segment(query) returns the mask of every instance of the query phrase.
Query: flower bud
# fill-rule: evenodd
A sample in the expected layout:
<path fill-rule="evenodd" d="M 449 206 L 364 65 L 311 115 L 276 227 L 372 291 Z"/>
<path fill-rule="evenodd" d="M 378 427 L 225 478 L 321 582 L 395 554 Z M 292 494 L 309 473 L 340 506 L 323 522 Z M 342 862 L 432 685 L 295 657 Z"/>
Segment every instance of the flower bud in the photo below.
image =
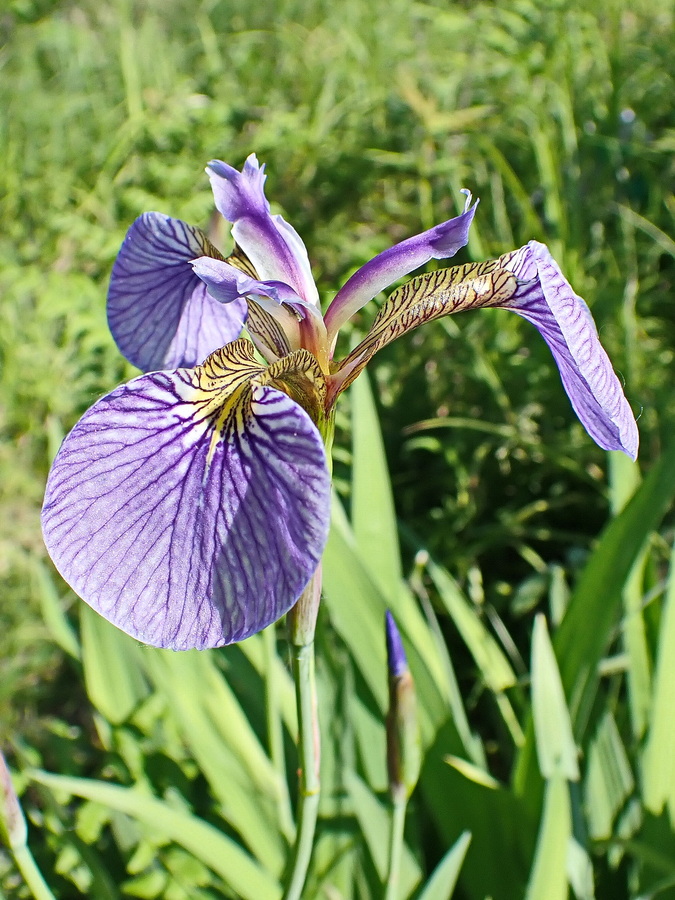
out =
<path fill-rule="evenodd" d="M 386 635 L 389 681 L 389 709 L 386 722 L 387 740 L 387 760 L 390 794 L 394 801 L 408 798 L 416 785 L 419 775 L 421 763 L 421 755 L 416 696 L 413 678 L 409 670 L 400 635 L 391 613 L 386 611 Z"/>

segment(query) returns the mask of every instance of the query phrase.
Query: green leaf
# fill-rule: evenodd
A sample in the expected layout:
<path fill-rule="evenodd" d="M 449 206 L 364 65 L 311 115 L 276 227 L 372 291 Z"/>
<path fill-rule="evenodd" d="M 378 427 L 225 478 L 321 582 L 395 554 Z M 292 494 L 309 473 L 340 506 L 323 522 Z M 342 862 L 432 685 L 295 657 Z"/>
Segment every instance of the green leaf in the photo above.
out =
<path fill-rule="evenodd" d="M 647 537 L 659 524 L 675 496 L 675 446 L 673 444 L 655 464 L 626 507 L 605 529 L 579 580 L 564 618 L 553 640 L 576 737 L 581 740 L 587 725 L 599 678 L 598 665 L 608 646 L 621 603 L 623 587 L 633 564 Z M 534 746 L 530 738 L 532 725 L 530 719 L 527 738 L 518 760 L 515 783 L 518 794 L 535 797 L 538 778 L 534 756 Z"/>
<path fill-rule="evenodd" d="M 588 852 L 573 836 L 568 843 L 567 869 L 568 879 L 573 889 L 576 900 L 594 900 L 595 896 L 592 862 Z"/>
<path fill-rule="evenodd" d="M 391 812 L 388 804 L 384 805 L 377 799 L 366 784 L 353 772 L 349 772 L 346 779 L 347 788 L 354 807 L 354 811 L 370 854 L 380 879 L 384 881 L 387 873 L 389 846 L 389 835 L 391 827 Z M 420 881 L 421 871 L 408 847 L 404 842 L 401 854 L 399 891 L 401 896 L 407 897 Z"/>
<path fill-rule="evenodd" d="M 516 684 L 516 676 L 506 657 L 469 602 L 464 596 L 455 581 L 446 570 L 432 561 L 428 562 L 427 569 L 439 593 L 442 603 L 454 622 L 461 636 L 471 653 L 485 683 L 493 692 L 499 693 Z"/>
<path fill-rule="evenodd" d="M 543 776 L 548 779 L 558 775 L 571 781 L 577 781 L 579 777 L 577 754 L 569 712 L 566 703 L 559 671 L 548 633 L 545 617 L 540 613 L 535 619 L 532 644 L 531 678 L 532 682 L 532 710 L 539 768 Z"/>
<path fill-rule="evenodd" d="M 654 466 L 625 508 L 606 528 L 595 551 L 590 558 L 575 590 L 567 612 L 554 640 L 564 687 L 571 701 L 570 706 L 577 736 L 586 725 L 589 709 L 598 679 L 597 665 L 605 651 L 621 600 L 622 590 L 632 566 L 647 537 L 658 525 L 675 495 L 675 445 L 673 445 Z"/>
<path fill-rule="evenodd" d="M 363 372 L 351 387 L 353 453 L 351 514 L 354 533 L 360 554 L 368 561 L 371 574 L 386 597 L 398 594 L 402 577 L 395 510 L 378 415 L 366 372 Z"/>
<path fill-rule="evenodd" d="M 344 641 L 383 715 L 387 706 L 387 667 L 385 649 L 384 620 L 386 608 L 390 608 L 395 617 L 403 638 L 419 700 L 420 723 L 423 739 L 429 741 L 438 725 L 447 715 L 447 683 L 436 640 L 409 590 L 402 583 L 395 597 L 385 597 L 354 541 L 354 536 L 336 499 L 330 535 L 323 559 L 324 595 L 331 622 Z"/>
<path fill-rule="evenodd" d="M 675 729 L 672 724 L 675 707 L 675 601 L 675 544 L 670 559 L 669 580 L 662 613 L 656 667 L 651 723 L 643 758 L 643 795 L 645 807 L 656 815 L 660 814 L 667 803 L 671 821 L 675 822 L 675 769 L 673 765 L 675 758 Z"/>
<path fill-rule="evenodd" d="M 239 833 L 246 844 L 258 859 L 264 860 L 270 872 L 280 873 L 285 861 L 284 844 L 276 814 L 280 786 L 275 772 L 242 710 L 206 651 L 190 651 L 179 654 L 154 650 L 145 654 L 144 663 L 157 689 L 166 694 L 173 718 L 180 729 L 183 740 L 200 767 L 221 807 L 221 814 Z"/>
<path fill-rule="evenodd" d="M 61 792 L 98 802 L 127 815 L 151 827 L 157 836 L 173 841 L 187 850 L 213 870 L 243 900 L 278 900 L 280 889 L 278 883 L 259 866 L 239 845 L 212 826 L 194 816 L 175 810 L 164 802 L 133 788 L 120 787 L 93 780 L 56 775 L 38 770 L 29 770 L 27 774 L 34 781 L 44 785 L 56 793 Z"/>
<path fill-rule="evenodd" d="M 422 891 L 418 896 L 416 900 L 450 900 L 456 884 L 465 857 L 471 842 L 471 834 L 465 830 L 460 836 L 453 846 L 449 849 L 438 864 Z"/>
<path fill-rule="evenodd" d="M 587 752 L 588 761 L 585 785 L 585 793 L 588 827 L 591 838 L 598 840 L 607 840 L 612 836 L 615 819 L 634 789 L 635 785 L 627 754 L 612 713 L 608 710 L 603 717 Z M 649 768 L 645 767 L 644 777 L 646 781 L 650 779 Z"/>
<path fill-rule="evenodd" d="M 535 854 L 527 889 L 525 900 L 567 900 L 568 895 L 567 868 L 568 845 L 572 834 L 572 826 L 568 784 L 564 777 L 558 774 L 547 781 L 542 817 Z"/>
<path fill-rule="evenodd" d="M 118 724 L 126 720 L 138 704 L 148 693 L 148 687 L 142 671 L 141 658 L 141 645 L 136 641 L 109 623 L 85 604 L 81 602 L 80 609 L 82 660 L 86 689 L 90 700 L 109 722 Z"/>
<path fill-rule="evenodd" d="M 77 637 L 64 612 L 62 602 L 50 573 L 42 561 L 36 558 L 31 558 L 31 571 L 41 608 L 43 618 L 54 641 L 70 656 L 75 659 L 80 659 L 81 649 Z"/>
<path fill-rule="evenodd" d="M 652 695 L 650 659 L 643 610 L 643 592 L 644 574 L 648 559 L 647 551 L 643 549 L 637 558 L 627 578 L 623 593 L 624 608 L 623 641 L 628 659 L 627 682 L 633 733 L 637 739 L 642 739 L 648 724 Z M 609 454 L 610 498 L 613 511 L 617 514 L 623 509 L 640 484 L 640 474 L 638 465 L 621 452 L 615 451 Z"/>

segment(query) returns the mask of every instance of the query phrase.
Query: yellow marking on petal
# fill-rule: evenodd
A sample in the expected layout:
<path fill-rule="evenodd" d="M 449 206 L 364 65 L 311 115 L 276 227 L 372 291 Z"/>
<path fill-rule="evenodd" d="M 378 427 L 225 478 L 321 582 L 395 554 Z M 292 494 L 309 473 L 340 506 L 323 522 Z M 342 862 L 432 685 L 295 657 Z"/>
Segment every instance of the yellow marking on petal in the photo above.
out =
<path fill-rule="evenodd" d="M 227 440 L 232 430 L 244 431 L 250 411 L 251 392 L 254 384 L 268 384 L 283 392 L 305 409 L 319 428 L 325 421 L 326 380 L 315 357 L 305 349 L 293 352 L 267 367 L 256 361 L 254 344 L 241 337 L 211 354 L 200 367 L 182 370 L 183 382 L 188 388 L 184 393 L 181 389 L 182 399 L 192 407 L 192 419 L 195 424 L 205 422 L 211 431 L 204 475 L 206 479 L 220 441 Z"/>
<path fill-rule="evenodd" d="M 207 420 L 212 431 L 207 458 L 206 477 L 218 443 L 225 435 L 228 427 L 238 427 L 237 419 L 242 418 L 247 395 L 250 395 L 250 383 L 255 376 L 265 371 L 265 367 L 255 360 L 253 343 L 245 339 L 238 339 L 211 354 L 202 365 L 189 370 L 183 370 L 190 385 L 190 393 L 183 398 L 194 408 L 193 420 L 197 423 Z"/>
<path fill-rule="evenodd" d="M 260 341 L 278 357 L 283 357 L 289 354 L 292 349 L 287 336 L 283 328 L 273 316 L 257 302 L 247 297 L 248 315 L 246 326 L 253 337 Z M 295 331 L 299 330 L 296 325 Z"/>
<path fill-rule="evenodd" d="M 375 353 L 396 338 L 422 324 L 465 309 L 504 305 L 515 293 L 518 283 L 514 274 L 502 267 L 500 259 L 480 263 L 471 263 L 439 270 L 416 277 L 393 292 L 380 309 L 365 339 L 334 369 L 330 397 L 330 404 L 355 379 Z"/>
<path fill-rule="evenodd" d="M 316 358 L 308 350 L 302 349 L 293 352 L 269 366 L 262 377 L 255 379 L 259 383 L 267 383 L 283 392 L 305 409 L 315 423 L 320 427 L 325 417 L 325 412 L 327 389 L 326 379 Z"/>

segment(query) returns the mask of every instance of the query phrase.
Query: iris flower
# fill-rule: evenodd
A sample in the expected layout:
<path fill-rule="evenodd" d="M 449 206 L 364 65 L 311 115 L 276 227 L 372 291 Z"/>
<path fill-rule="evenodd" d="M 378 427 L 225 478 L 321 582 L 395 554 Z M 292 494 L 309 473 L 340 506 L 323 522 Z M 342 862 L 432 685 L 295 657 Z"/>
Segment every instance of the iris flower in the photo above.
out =
<path fill-rule="evenodd" d="M 365 339 L 340 362 L 332 359 L 338 330 L 349 318 L 384 289 L 430 260 L 451 258 L 466 242 L 476 207 L 468 196 L 463 214 L 380 253 L 349 278 L 322 315 L 306 249 L 298 233 L 279 215 L 273 215 L 264 193 L 264 168 L 251 154 L 241 172 L 217 160 L 207 166 L 218 210 L 231 225 L 235 251 L 226 259 L 199 229 L 156 212 L 144 214 L 131 225 L 114 266 L 108 297 L 108 321 L 120 351 L 145 373 L 101 398 L 82 417 L 61 445 L 49 476 L 43 512 L 43 534 L 54 564 L 76 593 L 107 619 L 143 643 L 176 649 L 213 647 L 241 640 L 278 619 L 293 606 L 317 568 L 328 536 L 330 479 L 325 446 L 330 444 L 335 401 L 381 347 L 421 324 L 458 311 L 484 307 L 508 308 L 534 324 L 550 347 L 574 409 L 591 436 L 602 448 L 622 450 L 634 459 L 638 440 L 635 421 L 584 301 L 575 294 L 545 246 L 534 241 L 495 260 L 440 269 L 408 280 L 383 302 Z"/>

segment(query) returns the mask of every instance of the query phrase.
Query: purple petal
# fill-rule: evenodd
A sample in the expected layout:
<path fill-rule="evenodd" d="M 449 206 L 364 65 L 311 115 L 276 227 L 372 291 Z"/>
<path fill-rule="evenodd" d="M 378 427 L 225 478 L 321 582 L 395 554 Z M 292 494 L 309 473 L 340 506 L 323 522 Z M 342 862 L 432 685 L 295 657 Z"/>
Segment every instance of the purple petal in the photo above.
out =
<path fill-rule="evenodd" d="M 527 246 L 502 258 L 501 264 L 519 278 L 519 287 L 507 306 L 537 327 L 554 355 L 565 389 L 580 420 L 592 438 L 605 450 L 621 450 L 635 460 L 637 454 L 639 437 L 636 422 L 610 361 L 599 340 L 594 322 L 586 304 L 571 288 L 545 245 L 532 240 Z"/>
<path fill-rule="evenodd" d="M 147 644 L 175 649 L 214 647 L 244 639 L 279 618 L 294 604 L 317 566 L 328 534 L 330 485 L 322 439 L 307 413 L 284 393 L 249 380 L 263 369 L 253 360 L 250 342 L 238 341 L 209 359 L 203 368 L 146 374 L 106 395 L 86 413 L 64 441 L 50 472 L 43 512 L 43 531 L 47 547 L 61 575 L 88 604 L 124 631 Z M 221 391 L 221 381 L 229 382 L 229 390 Z"/>
<path fill-rule="evenodd" d="M 420 267 L 433 258 L 442 259 L 451 257 L 468 242 L 468 235 L 478 202 L 469 208 L 470 196 L 466 208 L 461 215 L 400 243 L 379 254 L 354 273 L 338 292 L 326 311 L 325 318 L 329 341 L 332 343 L 341 326 L 377 294 L 395 281 Z"/>
<path fill-rule="evenodd" d="M 224 261 L 207 256 L 203 256 L 191 261 L 194 272 L 206 285 L 210 294 L 221 303 L 228 303 L 248 296 L 271 299 L 277 307 L 283 303 L 291 305 L 302 315 L 309 304 L 299 298 L 296 292 L 284 282 L 276 281 L 259 281 Z"/>
<path fill-rule="evenodd" d="M 313 278 L 305 245 L 295 230 L 280 216 L 271 214 L 269 204 L 264 193 L 265 167 L 259 165 L 255 154 L 251 154 L 247 159 L 241 172 L 221 161 L 215 159 L 209 163 L 206 170 L 210 179 L 217 208 L 226 219 L 233 224 L 232 236 L 251 261 L 262 281 L 281 281 L 292 287 L 302 299 L 314 305 L 318 305 L 318 295 Z"/>
<path fill-rule="evenodd" d="M 192 366 L 202 362 L 210 353 L 237 337 L 240 333 L 246 316 L 246 304 L 240 300 L 226 307 L 213 299 L 189 264 L 192 259 L 215 250 L 201 231 L 179 220 L 151 211 L 140 216 L 129 229 L 112 270 L 107 309 L 110 330 L 122 354 L 132 363 L 145 371 Z"/>

